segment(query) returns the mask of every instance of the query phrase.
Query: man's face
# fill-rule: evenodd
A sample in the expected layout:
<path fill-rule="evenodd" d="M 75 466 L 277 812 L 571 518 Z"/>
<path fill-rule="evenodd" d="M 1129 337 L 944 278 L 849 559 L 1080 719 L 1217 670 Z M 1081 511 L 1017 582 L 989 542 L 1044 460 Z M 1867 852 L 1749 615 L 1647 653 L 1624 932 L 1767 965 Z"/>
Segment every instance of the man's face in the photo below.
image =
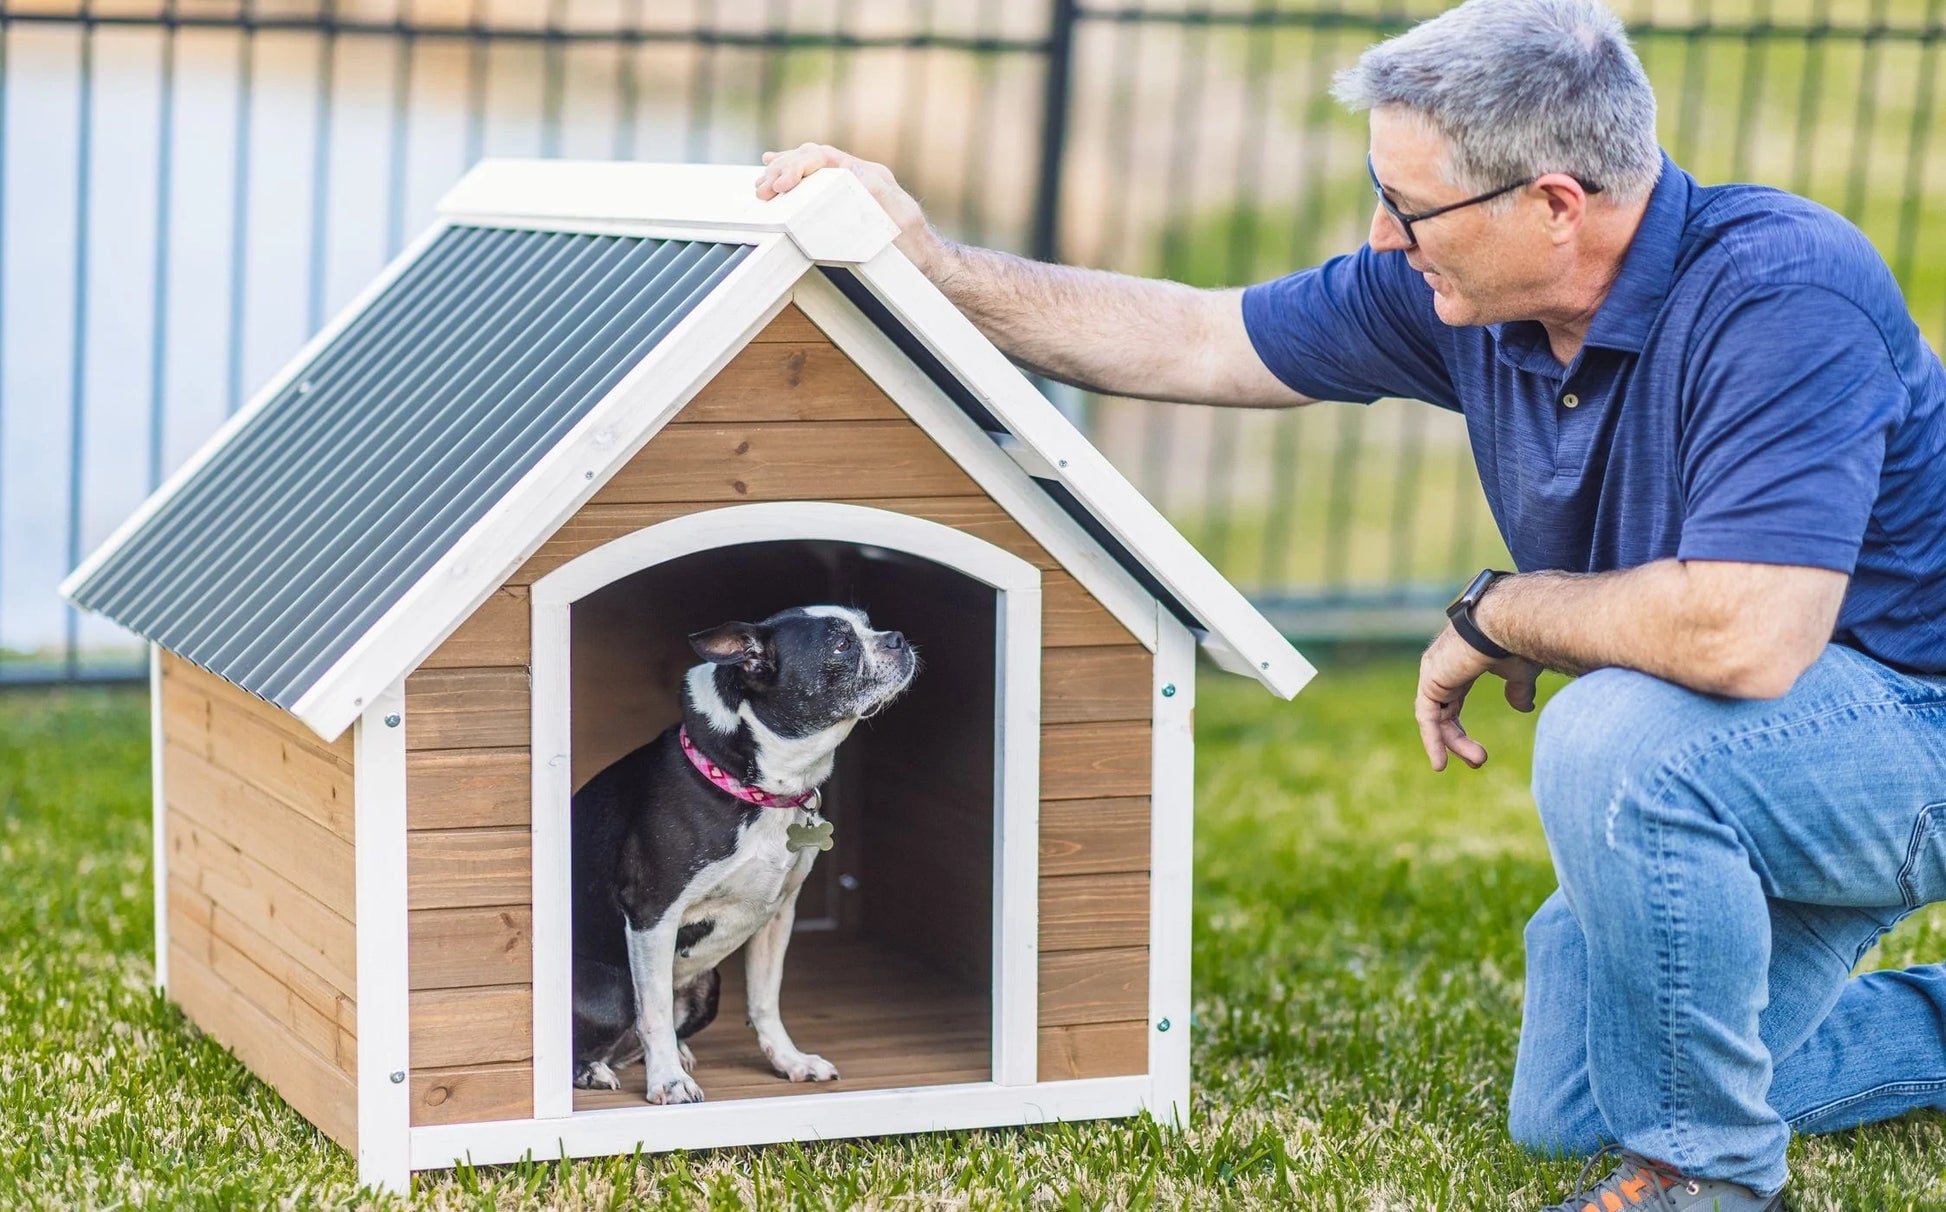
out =
<path fill-rule="evenodd" d="M 1529 190 L 1515 191 L 1511 206 L 1504 210 L 1487 204 L 1464 207 L 1412 225 L 1416 246 L 1409 246 L 1400 225 L 1376 202 L 1369 234 L 1370 246 L 1377 251 L 1403 250 L 1411 267 L 1422 273 L 1435 295 L 1435 313 L 1448 325 L 1481 325 L 1535 317 L 1556 248 L 1542 226 L 1548 204 Z M 1442 174 L 1448 151 L 1446 141 L 1429 124 L 1409 112 L 1388 106 L 1372 110 L 1370 121 L 1372 167 L 1395 206 L 1409 215 L 1459 201 L 1475 192 L 1451 184 Z"/>

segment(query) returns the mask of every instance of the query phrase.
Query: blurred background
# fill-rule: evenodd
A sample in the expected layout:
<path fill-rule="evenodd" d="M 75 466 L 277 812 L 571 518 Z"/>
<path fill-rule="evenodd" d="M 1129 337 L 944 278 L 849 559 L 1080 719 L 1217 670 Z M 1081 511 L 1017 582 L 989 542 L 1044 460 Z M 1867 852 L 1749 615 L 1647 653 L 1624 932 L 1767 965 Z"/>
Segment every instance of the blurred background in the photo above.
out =
<path fill-rule="evenodd" d="M 430 220 L 442 191 L 484 155 L 756 163 L 761 151 L 814 138 L 887 163 L 951 236 L 1038 256 L 1215 286 L 1267 279 L 1358 246 L 1370 214 L 1362 121 L 1331 102 L 1326 86 L 1365 46 L 1449 5 L 1430 0 L 488 0 L 18 0 L 0 7 L 0 681 L 65 681 L 129 676 L 145 667 L 133 638 L 58 601 L 55 585 Z M 1481 498 L 1459 418 L 1404 401 L 1259 414 L 1056 393 L 1057 401 L 1204 552 L 1295 638 L 1425 637 L 1441 604 L 1472 571 L 1506 557 Z M 1704 182 L 1759 180 L 1816 198 L 1858 222 L 1888 259 L 1935 348 L 1946 332 L 1946 119 L 1938 80 L 1945 0 L 1619 0 L 1659 95 L 1662 140 Z"/>

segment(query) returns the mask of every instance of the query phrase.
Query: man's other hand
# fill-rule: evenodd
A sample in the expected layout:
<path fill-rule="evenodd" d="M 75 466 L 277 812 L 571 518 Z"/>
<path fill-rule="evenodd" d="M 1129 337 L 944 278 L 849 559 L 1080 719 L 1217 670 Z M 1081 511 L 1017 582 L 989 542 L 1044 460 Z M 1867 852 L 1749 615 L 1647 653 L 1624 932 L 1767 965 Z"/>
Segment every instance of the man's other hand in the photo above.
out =
<path fill-rule="evenodd" d="M 1536 682 L 1542 666 L 1519 655 L 1497 660 L 1478 652 L 1448 625 L 1438 634 L 1423 654 L 1414 710 L 1423 744 L 1434 772 L 1445 770 L 1450 752 L 1474 769 L 1484 764 L 1488 755 L 1483 746 L 1467 734 L 1459 718 L 1466 696 L 1481 675 L 1491 672 L 1505 680 L 1505 700 L 1518 711 L 1531 712 L 1535 705 Z"/>
<path fill-rule="evenodd" d="M 946 244 L 929 225 L 918 202 L 898 184 L 890 170 L 884 165 L 856 157 L 830 145 L 807 142 L 793 149 L 763 153 L 765 167 L 756 182 L 756 195 L 765 201 L 792 190 L 806 177 L 822 169 L 835 168 L 853 173 L 901 230 L 894 244 L 929 278 L 940 265 Z"/>

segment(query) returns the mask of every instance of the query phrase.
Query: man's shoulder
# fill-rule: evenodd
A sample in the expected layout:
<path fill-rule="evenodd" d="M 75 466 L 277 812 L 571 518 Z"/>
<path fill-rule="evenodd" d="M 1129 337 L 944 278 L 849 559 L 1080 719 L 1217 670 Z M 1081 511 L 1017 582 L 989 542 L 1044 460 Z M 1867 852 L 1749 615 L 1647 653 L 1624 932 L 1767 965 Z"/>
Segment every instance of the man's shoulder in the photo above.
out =
<path fill-rule="evenodd" d="M 1678 259 L 1678 277 L 1689 285 L 1706 287 L 1723 302 L 1753 292 L 1796 286 L 1828 292 L 1848 300 L 1879 320 L 1906 311 L 1899 287 L 1883 257 L 1858 227 L 1836 211 L 1789 191 L 1761 185 L 1731 184 L 1698 189 L 1685 226 Z"/>

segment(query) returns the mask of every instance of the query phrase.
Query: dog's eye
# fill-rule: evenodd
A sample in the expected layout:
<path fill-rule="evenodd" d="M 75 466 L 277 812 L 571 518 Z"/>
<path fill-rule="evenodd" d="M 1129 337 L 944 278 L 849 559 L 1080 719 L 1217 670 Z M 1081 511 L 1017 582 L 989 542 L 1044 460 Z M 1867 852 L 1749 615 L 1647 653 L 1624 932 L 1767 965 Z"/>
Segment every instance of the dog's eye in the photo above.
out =
<path fill-rule="evenodd" d="M 852 648 L 853 642 L 851 638 L 847 637 L 839 642 L 835 651 L 840 652 L 847 652 Z"/>

